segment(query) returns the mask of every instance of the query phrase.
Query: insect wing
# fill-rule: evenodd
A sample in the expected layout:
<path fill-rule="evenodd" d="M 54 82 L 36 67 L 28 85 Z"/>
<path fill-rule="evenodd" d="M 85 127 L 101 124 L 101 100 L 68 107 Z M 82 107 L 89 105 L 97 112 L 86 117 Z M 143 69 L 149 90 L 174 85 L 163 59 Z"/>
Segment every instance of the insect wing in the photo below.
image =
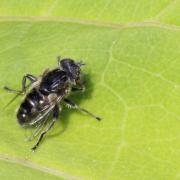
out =
<path fill-rule="evenodd" d="M 57 104 L 61 101 L 62 97 L 60 95 L 59 97 L 54 99 L 51 103 L 43 108 L 43 110 L 39 111 L 39 112 L 38 116 L 34 119 L 33 120 L 33 121 L 29 123 L 29 126 L 32 126 L 38 123 L 42 123 L 40 122 L 43 121 L 44 118 L 50 115 L 50 114 L 54 108 L 56 104 Z"/>

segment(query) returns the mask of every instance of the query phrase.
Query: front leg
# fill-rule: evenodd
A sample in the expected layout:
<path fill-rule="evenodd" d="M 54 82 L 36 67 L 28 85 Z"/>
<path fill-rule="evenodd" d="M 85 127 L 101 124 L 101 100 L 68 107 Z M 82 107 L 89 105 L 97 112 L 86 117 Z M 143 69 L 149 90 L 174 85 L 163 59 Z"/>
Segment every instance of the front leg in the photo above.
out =
<path fill-rule="evenodd" d="M 84 92 L 85 90 L 85 86 L 80 87 L 74 86 L 73 86 L 71 90 L 73 91 L 71 92 Z"/>
<path fill-rule="evenodd" d="M 99 121 L 101 120 L 101 118 L 97 116 L 85 109 L 80 107 L 76 104 L 70 100 L 66 98 L 64 100 L 65 103 L 68 107 L 76 109 L 89 115 Z"/>
<path fill-rule="evenodd" d="M 86 88 L 85 87 L 85 82 L 81 82 L 80 80 L 78 81 L 77 81 L 75 86 L 73 86 L 71 90 L 73 91 L 71 92 L 84 92 Z"/>

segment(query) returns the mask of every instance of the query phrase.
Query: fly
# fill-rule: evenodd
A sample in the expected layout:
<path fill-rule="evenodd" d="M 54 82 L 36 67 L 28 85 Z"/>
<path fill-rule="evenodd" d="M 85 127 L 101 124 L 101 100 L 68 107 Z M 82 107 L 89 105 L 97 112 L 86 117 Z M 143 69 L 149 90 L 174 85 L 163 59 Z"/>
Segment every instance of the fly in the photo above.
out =
<path fill-rule="evenodd" d="M 66 104 L 68 107 L 76 109 L 89 115 L 99 121 L 102 119 L 97 116 L 83 108 L 79 107 L 78 105 L 68 98 L 69 94 L 74 91 L 84 91 L 84 85 L 82 82 L 82 78 L 81 68 L 84 64 L 80 62 L 76 62 L 71 59 L 63 59 L 61 60 L 58 56 L 58 67 L 54 69 L 50 70 L 46 70 L 41 76 L 37 77 L 31 74 L 27 74 L 23 77 L 22 84 L 22 89 L 19 91 L 11 89 L 5 86 L 4 89 L 8 91 L 16 94 L 15 98 L 13 98 L 11 102 L 18 96 L 25 94 L 30 87 L 30 89 L 20 106 L 17 113 L 17 120 L 20 125 L 24 127 L 31 127 L 35 125 L 37 126 L 37 128 L 32 136 L 29 140 L 33 139 L 39 135 L 39 137 L 36 143 L 32 148 L 33 152 L 37 148 L 45 135 L 53 126 L 57 120 L 62 109 L 61 106 L 62 102 Z M 52 118 L 46 129 L 44 131 L 43 129 L 50 115 L 52 113 Z M 27 80 L 31 81 L 28 85 Z"/>

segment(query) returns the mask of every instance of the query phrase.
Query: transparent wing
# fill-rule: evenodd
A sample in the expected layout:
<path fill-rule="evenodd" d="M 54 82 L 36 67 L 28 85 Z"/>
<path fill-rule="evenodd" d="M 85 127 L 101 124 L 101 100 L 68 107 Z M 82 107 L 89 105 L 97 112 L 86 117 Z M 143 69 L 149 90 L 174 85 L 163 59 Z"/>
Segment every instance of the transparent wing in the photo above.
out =
<path fill-rule="evenodd" d="M 25 139 L 28 141 L 30 141 L 37 137 L 43 130 L 46 126 L 48 122 L 49 118 L 50 115 L 54 108 L 57 103 L 59 103 L 62 98 L 63 97 L 59 97 L 55 99 L 54 99 L 51 104 L 47 106 L 42 110 L 40 111 L 38 116 L 34 119 L 33 120 L 32 122 L 27 124 L 25 127 L 29 127 L 31 128 L 32 126 L 33 131 L 31 131 L 31 135 L 27 135 L 29 136 Z"/>
<path fill-rule="evenodd" d="M 57 104 L 62 100 L 62 96 L 57 97 L 59 98 L 54 98 L 51 102 L 50 104 L 45 107 L 44 108 L 44 109 L 40 111 L 38 116 L 34 119 L 32 120 L 34 121 L 30 122 L 28 126 L 32 126 L 38 123 L 39 123 L 47 116 L 51 113 L 55 106 Z"/>
<path fill-rule="evenodd" d="M 31 134 L 27 135 L 26 136 L 26 141 L 31 141 L 39 135 L 43 130 L 45 128 L 49 118 L 49 115 L 47 115 L 47 116 L 42 119 L 44 120 L 42 120 L 38 123 L 36 123 L 35 128 L 32 129 L 34 130 L 31 130 Z"/>

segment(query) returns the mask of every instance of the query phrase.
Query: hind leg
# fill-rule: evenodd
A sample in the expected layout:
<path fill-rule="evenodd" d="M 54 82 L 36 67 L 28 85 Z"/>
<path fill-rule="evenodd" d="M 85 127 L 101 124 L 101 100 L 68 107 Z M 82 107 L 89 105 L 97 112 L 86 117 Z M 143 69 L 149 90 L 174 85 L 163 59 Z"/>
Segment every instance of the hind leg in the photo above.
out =
<path fill-rule="evenodd" d="M 53 118 L 46 130 L 43 131 L 40 136 L 37 142 L 32 148 L 33 151 L 35 151 L 39 145 L 45 135 L 54 125 L 59 116 L 59 110 L 60 112 L 58 105 L 55 105 L 53 112 Z"/>
<path fill-rule="evenodd" d="M 31 136 L 26 139 L 27 141 L 31 141 L 39 135 L 40 133 L 45 127 L 50 114 L 50 113 L 45 116 L 47 117 L 43 117 L 45 118 L 40 122 L 39 123 L 36 128 L 36 129 Z"/>

